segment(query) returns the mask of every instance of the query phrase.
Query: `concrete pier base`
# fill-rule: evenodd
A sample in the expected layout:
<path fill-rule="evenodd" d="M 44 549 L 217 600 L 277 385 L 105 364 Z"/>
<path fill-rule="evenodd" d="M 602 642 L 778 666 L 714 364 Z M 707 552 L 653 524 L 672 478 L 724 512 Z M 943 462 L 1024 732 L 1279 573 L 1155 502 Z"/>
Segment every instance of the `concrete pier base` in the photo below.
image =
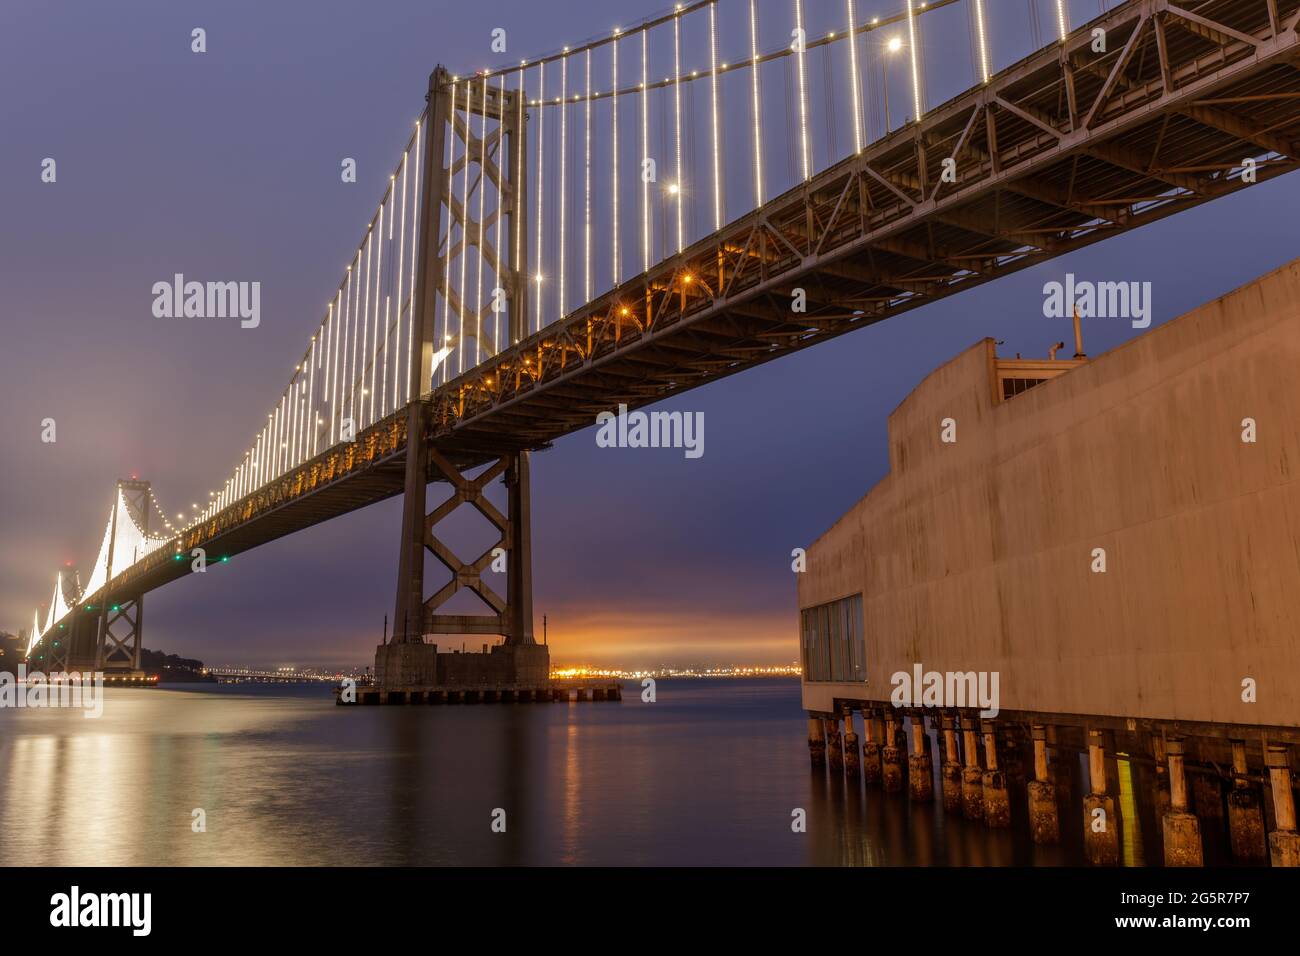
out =
<path fill-rule="evenodd" d="M 859 772 L 860 760 L 859 737 L 854 733 L 849 733 L 843 738 L 844 758 L 844 771 L 847 776 L 856 778 Z"/>
<path fill-rule="evenodd" d="M 1056 844 L 1060 837 L 1056 790 L 1049 777 L 1047 753 L 1047 727 L 1035 724 L 1031 729 L 1033 743 L 1035 780 L 1028 784 L 1028 805 L 1031 835 L 1036 844 Z"/>
<path fill-rule="evenodd" d="M 1085 797 L 1083 807 L 1085 856 L 1089 862 L 1095 865 L 1117 866 L 1119 859 L 1119 829 L 1114 800 L 1107 795 L 1094 793 Z"/>
<path fill-rule="evenodd" d="M 881 785 L 883 772 L 882 755 L 882 749 L 879 743 L 873 741 L 869 741 L 863 744 L 862 766 L 865 785 L 876 786 Z"/>
<path fill-rule="evenodd" d="M 903 788 L 902 753 L 898 747 L 892 746 L 886 746 L 881 749 L 882 767 L 882 783 L 884 791 L 890 793 L 899 793 Z"/>
<path fill-rule="evenodd" d="M 832 771 L 843 771 L 843 756 L 842 741 L 839 729 L 839 723 L 837 719 L 827 719 L 826 724 L 826 736 L 829 766 Z"/>
<path fill-rule="evenodd" d="M 882 761 L 882 781 L 884 792 L 897 793 L 902 790 L 904 781 L 902 760 L 905 749 L 900 747 L 896 722 L 891 716 L 885 720 L 885 746 L 881 749 Z"/>
<path fill-rule="evenodd" d="M 1258 794 L 1248 788 L 1234 788 L 1228 796 L 1228 821 L 1231 849 L 1234 858 L 1244 861 L 1261 861 L 1268 857 L 1263 806 Z"/>
<path fill-rule="evenodd" d="M 1276 828 L 1269 836 L 1270 859 L 1273 866 L 1284 867 L 1300 867 L 1300 835 L 1296 830 L 1296 814 L 1286 745 L 1269 743 L 1266 753 L 1266 763 L 1269 773 L 1274 806 Z"/>
<path fill-rule="evenodd" d="M 1036 844 L 1049 845 L 1058 843 L 1060 839 L 1059 820 L 1055 786 L 1047 781 L 1032 781 L 1027 785 L 1029 818 L 1032 839 Z"/>
<path fill-rule="evenodd" d="M 860 762 L 859 739 L 854 730 L 852 710 L 846 709 L 844 715 L 845 734 L 843 739 L 844 757 L 844 770 L 846 775 L 856 779 L 859 772 Z"/>
<path fill-rule="evenodd" d="M 986 768 L 982 778 L 983 800 L 983 813 L 985 824 L 992 828 L 1006 828 L 1010 826 L 1010 803 L 1005 772 L 999 769 L 997 749 L 996 730 L 993 721 L 984 721 L 982 725 Z"/>
<path fill-rule="evenodd" d="M 1199 818 L 1188 811 L 1188 791 L 1184 763 L 1184 742 L 1178 738 L 1172 738 L 1167 741 L 1167 748 L 1171 806 L 1162 821 L 1165 866 L 1203 866 L 1203 859 Z"/>
<path fill-rule="evenodd" d="M 984 817 L 983 784 L 983 771 L 977 766 L 967 766 L 962 769 L 962 808 L 963 816 L 969 820 L 982 821 Z"/>
<path fill-rule="evenodd" d="M 1010 804 L 1005 773 L 999 770 L 989 770 L 984 772 L 982 780 L 984 817 L 985 824 L 992 828 L 1006 828 L 1010 826 Z"/>
<path fill-rule="evenodd" d="M 963 789 L 962 776 L 963 768 L 957 762 L 950 762 L 941 765 L 941 785 L 943 806 L 946 813 L 958 814 L 963 812 Z"/>
<path fill-rule="evenodd" d="M 908 759 L 908 786 L 910 800 L 918 802 L 927 802 L 933 800 L 933 788 L 932 765 L 930 756 L 924 752 L 918 753 L 913 752 Z"/>
<path fill-rule="evenodd" d="M 826 746 L 824 728 L 821 718 L 811 717 L 808 720 L 808 742 L 811 766 L 815 768 L 824 768 L 826 764 Z"/>
<path fill-rule="evenodd" d="M 1269 852 L 1271 865 L 1277 867 L 1300 867 L 1300 833 L 1293 831 L 1275 831 L 1269 835 Z"/>
<path fill-rule="evenodd" d="M 1084 839 L 1085 857 L 1094 865 L 1117 865 L 1119 861 L 1119 839 L 1120 829 L 1114 799 L 1107 794 L 1104 735 L 1101 730 L 1088 730 L 1089 772 L 1091 791 L 1085 798 L 1083 807 Z"/>
<path fill-rule="evenodd" d="M 1195 867 L 1203 866 L 1203 859 L 1200 834 L 1200 822 L 1196 815 L 1183 810 L 1171 809 L 1164 817 L 1162 823 L 1163 833 L 1164 861 L 1166 866 L 1176 866 Z"/>

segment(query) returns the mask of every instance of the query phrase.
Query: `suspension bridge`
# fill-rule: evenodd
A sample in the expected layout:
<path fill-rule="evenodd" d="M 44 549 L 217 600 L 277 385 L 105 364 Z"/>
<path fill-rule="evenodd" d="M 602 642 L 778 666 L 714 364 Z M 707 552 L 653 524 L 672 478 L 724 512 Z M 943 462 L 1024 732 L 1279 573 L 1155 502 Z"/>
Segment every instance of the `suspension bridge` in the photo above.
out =
<path fill-rule="evenodd" d="M 173 524 L 147 482 L 118 481 L 99 554 L 86 581 L 65 570 L 30 633 L 28 660 L 46 670 L 138 667 L 145 594 L 196 569 L 389 497 L 403 495 L 399 568 L 388 664 L 394 674 L 429 634 L 498 635 L 516 652 L 536 647 L 532 634 L 529 452 L 593 423 L 599 411 L 641 407 L 1289 172 L 1300 162 L 1300 0 L 936 0 L 908 0 L 890 15 L 866 15 L 867 0 L 701 0 L 548 55 L 462 76 L 439 67 L 430 76 L 426 103 L 378 206 L 284 389 L 223 482 Z M 499 541 L 476 558 L 464 561 L 438 537 L 437 524 L 466 504 L 495 526 Z M 1006 63 L 999 38 L 1028 12 L 1044 44 Z M 970 80 L 945 101 L 930 104 L 929 80 L 957 60 L 970 62 Z M 495 548 L 506 549 L 508 568 L 504 595 L 483 579 Z M 464 588 L 481 598 L 484 614 L 447 614 L 445 604 Z M 451 579 L 426 596 L 423 564 L 431 553 Z M 452 495 L 430 513 L 424 498 L 429 482 L 447 482 Z M 486 498 L 486 485 L 501 477 L 509 490 L 505 513 Z M 956 50 L 928 38 L 960 36 Z"/>

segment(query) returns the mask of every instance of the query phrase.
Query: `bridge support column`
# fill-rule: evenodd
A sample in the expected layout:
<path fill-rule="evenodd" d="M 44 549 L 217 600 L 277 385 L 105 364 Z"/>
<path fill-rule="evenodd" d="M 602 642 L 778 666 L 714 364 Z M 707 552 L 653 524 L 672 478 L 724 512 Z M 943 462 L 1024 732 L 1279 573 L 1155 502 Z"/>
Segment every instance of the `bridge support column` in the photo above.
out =
<path fill-rule="evenodd" d="M 445 281 L 456 253 L 452 247 L 441 253 L 444 225 L 468 229 L 467 211 L 452 203 L 443 186 L 451 172 L 443 165 L 448 138 L 462 140 L 470 157 L 469 117 L 476 113 L 500 124 L 490 135 L 508 146 L 501 164 L 485 166 L 480 172 L 500 192 L 500 214 L 515 233 L 526 234 L 526 174 L 522 93 L 504 94 L 480 79 L 478 91 L 461 106 L 454 102 L 451 74 L 441 65 L 430 75 L 422 173 L 423 183 L 416 256 L 418 265 L 414 300 L 419 308 L 410 355 L 403 513 L 392 639 L 376 651 L 376 678 L 379 685 L 446 683 L 449 675 L 464 683 L 541 684 L 549 680 L 549 652 L 533 640 L 531 561 L 529 454 L 527 450 L 492 451 L 496 460 L 475 449 L 435 448 L 429 402 L 440 362 L 451 360 L 444 347 L 463 352 L 462 337 L 476 337 L 476 354 L 494 355 L 509 343 L 494 341 L 457 297 L 447 302 Z M 473 562 L 463 562 L 436 534 L 436 525 L 466 503 L 495 526 L 500 538 Z M 519 341 L 527 332 L 527 261 L 523 253 L 493 278 L 506 293 L 509 341 Z M 437 635 L 500 635 L 505 642 L 482 655 L 439 655 L 425 637 Z M 440 613 L 438 609 L 463 588 L 474 592 L 491 613 L 473 615 Z M 451 572 L 451 580 L 429 599 L 424 596 L 425 551 L 430 552 Z M 426 487 L 430 480 L 448 482 L 452 496 L 429 513 L 426 506 Z M 508 489 L 507 517 L 484 494 L 488 483 L 501 476 Z M 485 573 L 497 572 L 501 551 L 506 556 L 505 599 L 483 579 Z M 447 313 L 454 303 L 456 315 L 439 328 L 439 305 Z M 464 472 L 483 464 L 486 468 L 472 479 Z"/>

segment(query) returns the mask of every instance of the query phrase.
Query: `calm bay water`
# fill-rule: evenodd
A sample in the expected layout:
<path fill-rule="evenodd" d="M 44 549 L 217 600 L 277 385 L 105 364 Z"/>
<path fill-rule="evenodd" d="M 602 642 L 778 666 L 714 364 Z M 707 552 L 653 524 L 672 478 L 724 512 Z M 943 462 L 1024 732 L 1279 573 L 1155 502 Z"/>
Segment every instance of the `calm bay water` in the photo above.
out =
<path fill-rule="evenodd" d="M 109 690 L 103 717 L 91 720 L 74 710 L 0 710 L 0 865 L 229 865 L 233 864 L 632 865 L 1047 865 L 1078 862 L 1079 842 L 1073 814 L 1062 817 L 1065 847 L 1035 848 L 1020 817 L 1011 831 L 995 832 L 959 819 L 810 770 L 797 680 L 664 680 L 654 704 L 642 703 L 638 687 L 629 683 L 622 702 L 456 706 L 336 707 L 327 686 L 235 685 Z M 1125 843 L 1127 863 L 1142 863 L 1141 814 L 1133 814 Z M 506 810 L 506 833 L 493 833 L 490 824 L 495 808 Z M 793 809 L 807 810 L 808 832 L 793 833 Z M 206 812 L 206 833 L 190 829 L 196 807 Z"/>

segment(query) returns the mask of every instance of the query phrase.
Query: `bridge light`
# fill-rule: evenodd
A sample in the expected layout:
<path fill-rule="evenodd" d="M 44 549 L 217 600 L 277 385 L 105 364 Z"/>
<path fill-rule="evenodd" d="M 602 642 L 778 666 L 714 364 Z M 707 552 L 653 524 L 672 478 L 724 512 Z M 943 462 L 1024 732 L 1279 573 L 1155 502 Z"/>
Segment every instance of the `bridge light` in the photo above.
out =
<path fill-rule="evenodd" d="M 903 45 L 901 40 L 899 37 L 895 36 L 888 41 L 887 48 L 890 53 L 895 53 L 900 51 Z"/>

